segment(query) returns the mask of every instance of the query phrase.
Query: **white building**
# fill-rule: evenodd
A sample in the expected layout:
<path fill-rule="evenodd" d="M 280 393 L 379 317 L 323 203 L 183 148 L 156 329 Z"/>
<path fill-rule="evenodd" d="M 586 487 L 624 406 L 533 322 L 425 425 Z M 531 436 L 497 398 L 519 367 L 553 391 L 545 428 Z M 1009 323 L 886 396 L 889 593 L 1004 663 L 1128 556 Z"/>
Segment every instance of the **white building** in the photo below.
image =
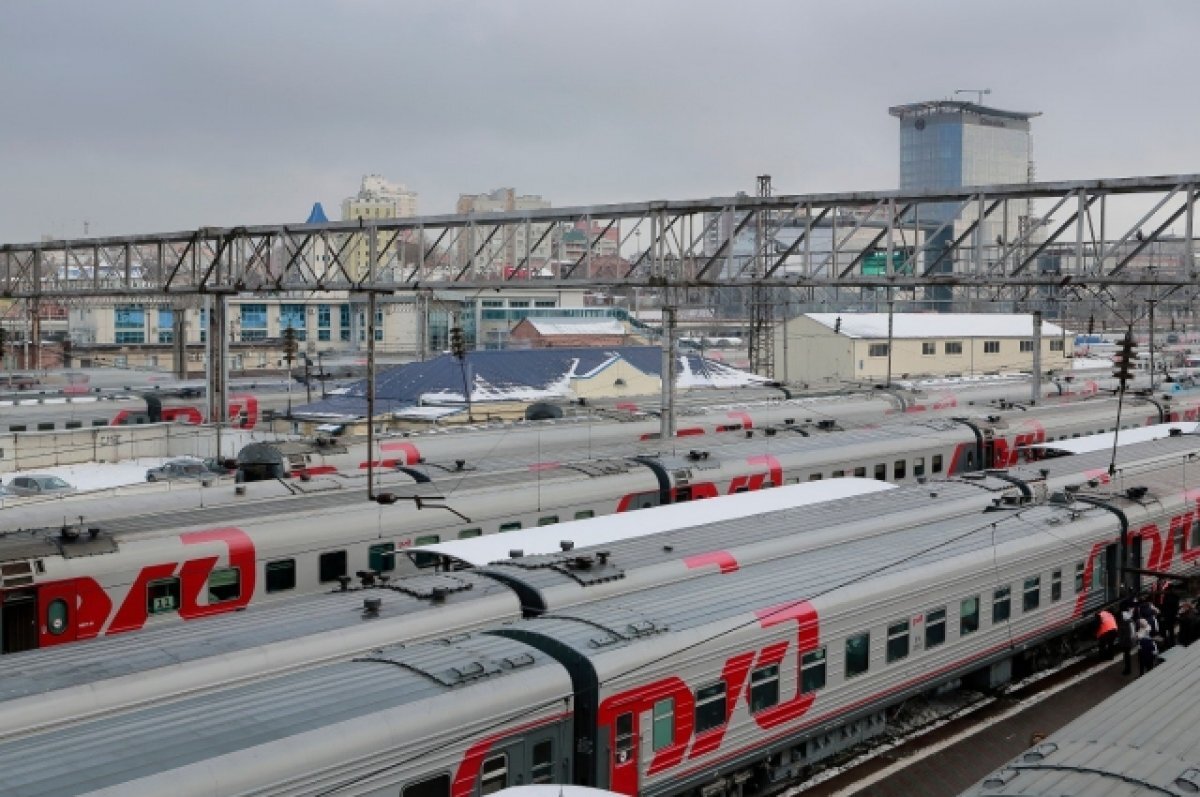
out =
<path fill-rule="evenodd" d="M 889 344 L 887 313 L 806 313 L 778 326 L 774 334 L 776 376 L 784 381 L 814 385 L 861 381 L 876 382 L 885 380 L 890 370 L 893 379 L 921 376 L 949 376 L 1029 372 L 1033 368 L 1034 322 L 1031 314 L 975 314 L 895 313 L 892 318 L 892 336 Z M 1068 346 L 1064 329 L 1046 321 L 1041 324 L 1041 372 L 1069 368 L 1072 347 Z"/>

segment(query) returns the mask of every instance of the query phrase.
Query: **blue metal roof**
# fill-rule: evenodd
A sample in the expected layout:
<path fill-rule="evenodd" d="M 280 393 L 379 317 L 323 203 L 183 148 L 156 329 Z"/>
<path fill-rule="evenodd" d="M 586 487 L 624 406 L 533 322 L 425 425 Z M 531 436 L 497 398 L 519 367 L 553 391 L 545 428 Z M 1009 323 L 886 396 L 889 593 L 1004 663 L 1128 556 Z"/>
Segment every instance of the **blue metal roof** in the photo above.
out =
<path fill-rule="evenodd" d="M 481 350 L 468 352 L 465 363 L 446 353 L 430 360 L 391 367 L 376 373 L 376 414 L 440 400 L 450 403 L 462 402 L 465 381 L 472 385 L 472 400 L 476 402 L 502 400 L 533 400 L 565 396 L 572 377 L 585 377 L 621 359 L 647 375 L 660 376 L 662 351 L 655 346 L 619 346 L 603 348 L 573 347 L 515 350 Z M 366 379 L 348 385 L 345 393 L 299 407 L 294 411 L 308 415 L 366 416 Z M 705 378 L 718 374 L 729 375 L 742 373 L 723 363 L 689 353 L 678 355 L 694 376 Z"/>
<path fill-rule="evenodd" d="M 317 223 L 327 223 L 328 219 L 320 202 L 316 202 L 313 206 L 306 223 L 310 224 Z"/>

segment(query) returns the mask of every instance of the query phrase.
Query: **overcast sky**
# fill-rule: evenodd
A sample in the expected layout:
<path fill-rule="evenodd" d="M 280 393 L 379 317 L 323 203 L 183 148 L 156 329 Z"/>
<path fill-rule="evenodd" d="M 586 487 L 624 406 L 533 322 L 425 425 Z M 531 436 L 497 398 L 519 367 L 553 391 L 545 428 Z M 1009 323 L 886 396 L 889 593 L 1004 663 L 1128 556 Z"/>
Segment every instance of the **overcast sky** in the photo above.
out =
<path fill-rule="evenodd" d="M 1196 172 L 1200 106 L 1189 89 L 1200 16 L 1200 2 L 993 0 L 989 2 L 860 0 L 849 2 L 662 0 L 459 2 L 452 0 L 200 0 L 5 0 L 0 26 L 0 148 L 0 244 L 33 241 L 43 234 L 70 237 L 117 234 L 302 221 L 314 201 L 322 201 L 332 220 L 365 173 L 379 173 L 418 192 L 421 213 L 451 212 L 457 196 L 506 186 L 541 195 L 557 206 L 754 193 L 756 174 L 771 173 L 777 194 L 892 188 L 898 183 L 898 121 L 887 114 L 889 105 L 949 97 L 959 88 L 990 88 L 989 105 L 1044 113 L 1033 124 L 1038 179 L 1052 180 Z"/>

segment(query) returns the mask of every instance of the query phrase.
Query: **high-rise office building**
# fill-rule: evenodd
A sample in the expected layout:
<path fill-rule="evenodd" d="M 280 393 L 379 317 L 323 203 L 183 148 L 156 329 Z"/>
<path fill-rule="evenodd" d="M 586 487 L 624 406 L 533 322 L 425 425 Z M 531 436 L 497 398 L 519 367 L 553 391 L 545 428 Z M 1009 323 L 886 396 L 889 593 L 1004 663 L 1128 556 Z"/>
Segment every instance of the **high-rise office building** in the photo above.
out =
<path fill-rule="evenodd" d="M 1033 177 L 1031 119 L 1041 113 L 1003 110 L 975 103 L 950 100 L 937 100 L 890 107 L 889 113 L 900 120 L 900 190 L 907 191 L 1032 182 Z M 997 249 L 1019 237 L 1031 222 L 1032 211 L 1027 202 L 1007 212 L 989 216 L 965 245 Z M 921 222 L 954 222 L 939 233 L 926 238 L 926 258 L 937 259 L 938 247 L 945 248 L 976 218 L 977 208 L 972 206 L 960 210 L 957 203 L 931 203 L 922 205 L 919 210 Z M 949 297 L 949 289 L 933 288 L 927 297 L 943 304 Z M 935 271 L 946 274 L 954 269 L 954 259 L 946 256 Z"/>

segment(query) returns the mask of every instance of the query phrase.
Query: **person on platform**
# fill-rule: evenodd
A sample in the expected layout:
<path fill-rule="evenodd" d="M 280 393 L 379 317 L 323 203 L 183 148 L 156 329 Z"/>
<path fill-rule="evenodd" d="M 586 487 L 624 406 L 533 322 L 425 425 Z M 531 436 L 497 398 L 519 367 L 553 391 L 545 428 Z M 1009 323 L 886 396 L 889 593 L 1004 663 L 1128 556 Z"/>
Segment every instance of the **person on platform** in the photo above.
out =
<path fill-rule="evenodd" d="M 1132 673 L 1132 659 L 1134 650 L 1137 646 L 1135 627 L 1134 612 L 1132 605 L 1121 610 L 1121 617 L 1118 628 L 1118 648 L 1122 651 L 1123 667 L 1122 674 L 1127 676 Z"/>
<path fill-rule="evenodd" d="M 1098 614 L 1098 624 L 1097 635 L 1100 659 L 1111 660 L 1115 643 L 1118 635 L 1117 623 L 1111 612 L 1106 609 L 1101 609 Z"/>
<path fill-rule="evenodd" d="M 1161 634 L 1165 648 L 1175 644 L 1176 636 L 1175 630 L 1180 608 L 1180 596 L 1176 584 L 1170 581 L 1165 587 L 1162 594 L 1161 609 Z"/>
<path fill-rule="evenodd" d="M 1158 651 L 1154 638 L 1151 634 L 1148 622 L 1143 619 L 1138 619 L 1138 651 L 1139 677 L 1152 669 L 1155 663 Z"/>
<path fill-rule="evenodd" d="M 1193 603 L 1188 602 L 1181 605 L 1178 623 L 1179 629 L 1177 640 L 1182 645 L 1186 646 L 1200 638 L 1200 614 L 1196 610 Z"/>

